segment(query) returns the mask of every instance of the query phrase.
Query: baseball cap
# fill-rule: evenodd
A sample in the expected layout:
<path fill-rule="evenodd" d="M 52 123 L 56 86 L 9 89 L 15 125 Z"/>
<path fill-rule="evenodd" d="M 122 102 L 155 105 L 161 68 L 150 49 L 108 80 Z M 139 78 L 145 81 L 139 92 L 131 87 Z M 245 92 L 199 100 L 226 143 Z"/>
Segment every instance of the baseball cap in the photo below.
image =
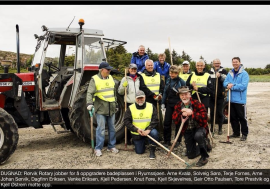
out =
<path fill-rule="evenodd" d="M 189 62 L 187 61 L 185 61 L 181 64 L 184 65 L 186 64 L 189 65 Z"/>
<path fill-rule="evenodd" d="M 99 69 L 104 69 L 102 68 L 109 69 L 111 70 L 113 67 L 112 67 L 106 62 L 102 62 L 99 66 Z"/>
<path fill-rule="evenodd" d="M 133 63 L 132 62 L 129 66 L 130 69 L 135 68 L 137 69 L 137 65 Z"/>
<path fill-rule="evenodd" d="M 136 92 L 136 98 L 143 97 L 145 97 L 145 93 L 143 91 L 139 90 Z"/>

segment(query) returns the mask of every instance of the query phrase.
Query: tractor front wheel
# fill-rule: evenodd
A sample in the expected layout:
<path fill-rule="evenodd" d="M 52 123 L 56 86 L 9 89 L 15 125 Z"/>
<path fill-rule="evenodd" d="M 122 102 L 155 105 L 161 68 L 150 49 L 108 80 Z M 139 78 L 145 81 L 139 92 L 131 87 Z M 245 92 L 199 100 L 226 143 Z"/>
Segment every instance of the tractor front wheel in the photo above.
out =
<path fill-rule="evenodd" d="M 0 108 L 0 164 L 4 164 L 10 157 L 14 152 L 16 150 L 19 138 L 18 129 L 18 127 L 15 121 L 11 115 L 4 110 L 5 109 Z"/>

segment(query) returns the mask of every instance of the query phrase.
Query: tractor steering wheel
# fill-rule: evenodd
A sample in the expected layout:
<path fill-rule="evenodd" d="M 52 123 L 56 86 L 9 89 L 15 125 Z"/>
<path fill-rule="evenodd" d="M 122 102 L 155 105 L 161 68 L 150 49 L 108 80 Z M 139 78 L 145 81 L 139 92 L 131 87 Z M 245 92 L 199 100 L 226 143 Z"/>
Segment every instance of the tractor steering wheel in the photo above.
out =
<path fill-rule="evenodd" d="M 52 62 L 49 62 L 45 63 L 46 67 L 47 65 L 49 69 L 49 73 L 53 73 L 52 74 L 57 72 L 61 70 L 60 69 L 52 64 Z"/>

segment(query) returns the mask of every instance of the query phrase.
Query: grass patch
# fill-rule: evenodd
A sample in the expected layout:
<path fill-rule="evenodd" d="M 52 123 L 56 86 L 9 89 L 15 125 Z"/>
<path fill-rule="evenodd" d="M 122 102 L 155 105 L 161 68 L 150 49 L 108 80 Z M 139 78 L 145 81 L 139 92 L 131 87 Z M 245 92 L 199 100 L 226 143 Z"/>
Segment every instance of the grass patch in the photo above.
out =
<path fill-rule="evenodd" d="M 270 74 L 266 74 L 268 75 L 249 75 L 250 81 L 248 82 L 270 82 Z"/>

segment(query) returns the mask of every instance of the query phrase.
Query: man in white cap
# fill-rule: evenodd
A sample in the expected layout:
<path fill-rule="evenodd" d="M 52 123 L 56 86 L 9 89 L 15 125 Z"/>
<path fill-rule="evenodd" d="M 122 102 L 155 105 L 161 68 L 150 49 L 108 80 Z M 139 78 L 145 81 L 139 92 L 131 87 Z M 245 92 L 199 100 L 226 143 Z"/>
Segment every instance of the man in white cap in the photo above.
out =
<path fill-rule="evenodd" d="M 124 121 L 125 126 L 130 130 L 135 148 L 136 155 L 137 154 L 143 154 L 145 151 L 145 144 L 146 146 L 145 140 L 148 139 L 147 136 L 148 135 L 155 139 L 157 141 L 159 141 L 159 135 L 157 130 L 155 129 L 158 125 L 157 109 L 152 104 L 145 101 L 145 93 L 140 90 L 136 92 L 136 102 L 129 106 L 125 112 Z M 150 159 L 155 159 L 155 153 L 156 145 L 157 145 L 154 141 L 150 140 L 149 139 L 150 149 Z"/>
<path fill-rule="evenodd" d="M 182 69 L 179 74 L 179 77 L 183 79 L 184 81 L 188 81 L 187 80 L 191 73 L 192 73 L 194 72 L 190 71 L 190 65 L 189 61 L 184 61 L 182 64 Z"/>
<path fill-rule="evenodd" d="M 107 122 L 108 128 L 108 147 L 107 151 L 118 154 L 119 150 L 115 148 L 116 141 L 115 128 L 114 124 L 115 122 L 115 113 L 117 112 L 118 108 L 116 96 L 115 82 L 110 74 L 112 67 L 106 62 L 102 62 L 99 66 L 99 73 L 93 76 L 90 81 L 87 93 L 86 103 L 87 101 L 87 108 L 90 112 L 94 108 L 95 113 L 97 121 L 96 136 L 96 141 L 95 152 L 96 156 L 102 156 L 102 149 L 104 145 L 105 139 L 105 125 Z M 95 98 L 95 102 L 93 102 L 93 98 Z"/>

